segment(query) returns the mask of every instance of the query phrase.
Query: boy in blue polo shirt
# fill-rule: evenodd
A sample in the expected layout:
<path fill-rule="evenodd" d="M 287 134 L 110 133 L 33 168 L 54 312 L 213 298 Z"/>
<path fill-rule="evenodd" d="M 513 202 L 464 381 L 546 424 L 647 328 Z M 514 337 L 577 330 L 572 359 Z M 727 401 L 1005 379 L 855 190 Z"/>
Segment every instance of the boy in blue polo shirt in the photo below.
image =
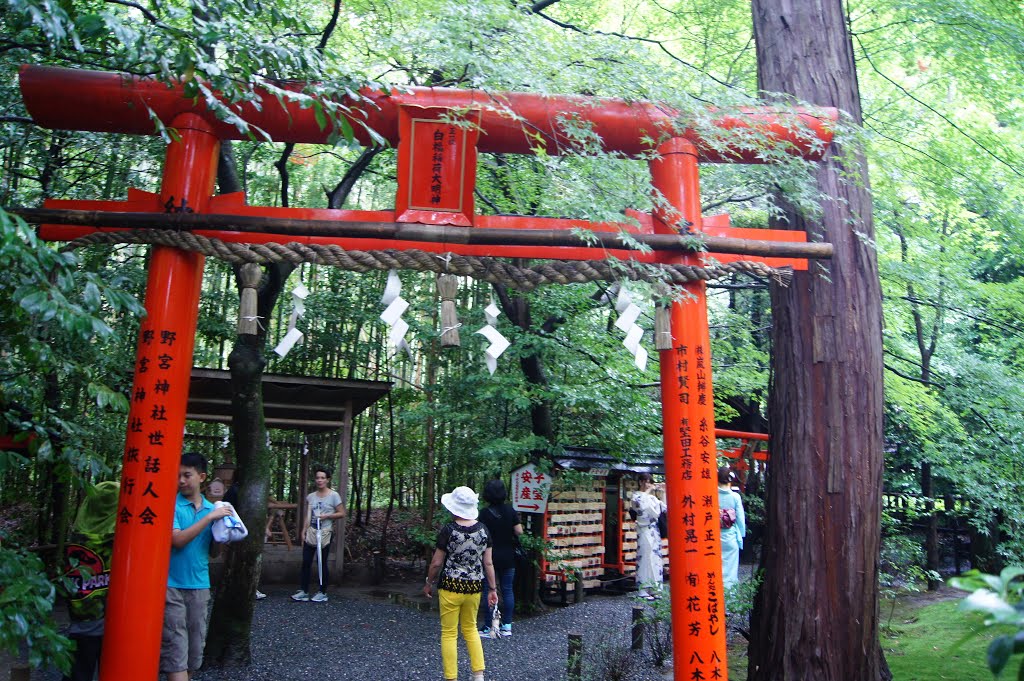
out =
<path fill-rule="evenodd" d="M 212 543 L 212 522 L 233 513 L 229 504 L 216 508 L 201 494 L 201 486 L 207 475 L 207 461 L 201 454 L 183 453 L 179 471 L 179 492 L 176 498 L 161 654 L 160 671 L 166 674 L 168 681 L 187 681 L 201 665 L 206 633 L 206 614 L 210 594 L 209 557 L 216 552 L 217 544 Z"/>

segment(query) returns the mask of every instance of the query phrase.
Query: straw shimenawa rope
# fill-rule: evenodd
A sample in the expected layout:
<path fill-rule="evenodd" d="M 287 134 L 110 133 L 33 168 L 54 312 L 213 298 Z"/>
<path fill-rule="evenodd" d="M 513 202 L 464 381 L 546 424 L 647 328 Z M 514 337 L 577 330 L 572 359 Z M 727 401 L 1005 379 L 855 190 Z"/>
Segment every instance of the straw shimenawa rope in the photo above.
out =
<path fill-rule="evenodd" d="M 443 259 L 436 254 L 420 250 L 346 250 L 334 245 L 310 245 L 293 242 L 288 243 L 246 244 L 227 242 L 191 233 L 162 230 L 130 230 L 121 232 L 94 233 L 71 241 L 61 250 L 71 250 L 86 246 L 104 244 L 153 244 L 173 247 L 214 257 L 236 264 L 252 263 L 263 264 L 279 262 L 324 264 L 356 272 L 376 270 L 402 269 L 461 275 L 526 291 L 548 284 L 566 284 L 627 279 L 641 281 L 662 281 L 675 285 L 701 280 L 708 281 L 742 273 L 788 285 L 793 272 L 788 268 L 774 268 L 759 262 L 739 261 L 705 267 L 662 264 L 651 265 L 621 260 L 570 261 L 542 261 L 522 268 L 497 258 L 449 254 Z"/>

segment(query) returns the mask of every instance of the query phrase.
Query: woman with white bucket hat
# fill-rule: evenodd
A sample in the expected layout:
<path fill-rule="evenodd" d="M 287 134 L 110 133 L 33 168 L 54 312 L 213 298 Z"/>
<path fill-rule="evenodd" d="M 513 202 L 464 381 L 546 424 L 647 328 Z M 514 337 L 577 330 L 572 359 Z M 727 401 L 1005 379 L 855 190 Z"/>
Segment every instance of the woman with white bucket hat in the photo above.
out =
<path fill-rule="evenodd" d="M 482 645 L 476 623 L 481 594 L 486 591 L 488 605 L 493 608 L 498 601 L 492 557 L 491 539 L 485 526 L 478 521 L 478 496 L 470 487 L 460 486 L 442 496 L 441 503 L 455 518 L 442 528 L 438 536 L 423 592 L 429 599 L 436 584 L 438 590 L 441 626 L 441 654 L 445 680 L 454 681 L 458 676 L 458 659 L 457 636 L 460 625 L 468 652 L 474 681 L 483 681 L 485 665 Z"/>

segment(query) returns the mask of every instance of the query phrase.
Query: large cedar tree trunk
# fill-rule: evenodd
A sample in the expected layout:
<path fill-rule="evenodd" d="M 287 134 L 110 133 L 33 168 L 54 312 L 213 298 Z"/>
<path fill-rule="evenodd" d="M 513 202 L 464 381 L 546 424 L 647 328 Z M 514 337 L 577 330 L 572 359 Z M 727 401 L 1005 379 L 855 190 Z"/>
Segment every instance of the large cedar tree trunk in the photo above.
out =
<path fill-rule="evenodd" d="M 755 602 L 749 664 L 750 681 L 874 681 L 891 678 L 878 639 L 878 563 L 883 462 L 883 423 L 881 301 L 870 196 L 862 157 L 860 168 L 844 167 L 834 146 L 817 171 L 818 188 L 826 195 L 820 220 L 813 222 L 790 210 L 783 226 L 807 231 L 811 239 L 834 243 L 834 259 L 796 275 L 790 288 L 772 287 L 774 381 L 770 397 L 771 459 L 768 477 L 766 536 L 761 562 L 765 579 Z M 766 93 L 785 93 L 817 105 L 838 107 L 860 124 L 861 115 L 854 60 L 841 0 L 798 2 L 791 0 L 752 0 L 760 89 Z M 841 174 L 854 170 L 859 182 L 842 179 Z"/>
<path fill-rule="evenodd" d="M 265 433 L 261 393 L 261 377 L 265 362 L 256 335 L 238 336 L 228 361 L 232 380 L 232 430 L 238 456 L 237 469 L 239 477 L 238 511 L 251 532 L 245 540 L 228 546 L 222 577 L 216 584 L 213 610 L 205 651 L 205 665 L 215 667 L 246 666 L 251 658 L 250 638 L 255 590 L 261 569 L 263 534 L 259 529 L 265 526 L 267 512 L 266 503 L 269 484 L 269 450 L 258 438 Z"/>

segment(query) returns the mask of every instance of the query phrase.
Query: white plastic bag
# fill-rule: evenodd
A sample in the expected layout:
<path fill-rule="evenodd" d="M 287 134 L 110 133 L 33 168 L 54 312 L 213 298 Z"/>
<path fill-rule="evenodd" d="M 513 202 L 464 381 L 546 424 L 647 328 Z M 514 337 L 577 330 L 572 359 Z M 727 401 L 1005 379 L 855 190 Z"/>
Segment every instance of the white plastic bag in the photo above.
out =
<path fill-rule="evenodd" d="M 219 543 L 228 543 L 238 541 L 243 539 L 248 536 L 248 531 L 241 519 L 238 515 L 236 510 L 232 506 L 232 514 L 219 519 L 214 522 L 212 528 L 213 540 Z M 215 509 L 226 505 L 224 501 L 217 501 L 214 505 Z"/>
<path fill-rule="evenodd" d="M 492 610 L 491 624 L 485 635 L 488 638 L 497 639 L 500 637 L 501 619 L 501 614 L 496 603 Z"/>

